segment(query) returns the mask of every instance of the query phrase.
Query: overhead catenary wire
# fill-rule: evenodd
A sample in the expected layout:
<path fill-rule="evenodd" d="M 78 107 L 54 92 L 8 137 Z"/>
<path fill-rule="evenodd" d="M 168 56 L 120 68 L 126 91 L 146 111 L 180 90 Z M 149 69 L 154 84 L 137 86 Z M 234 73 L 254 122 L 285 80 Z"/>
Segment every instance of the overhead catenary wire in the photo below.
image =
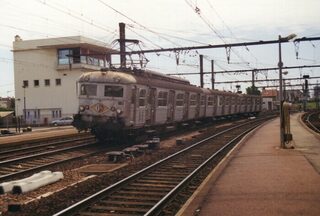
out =
<path fill-rule="evenodd" d="M 223 43 L 227 44 L 227 43 L 224 38 L 223 35 L 220 34 L 216 28 L 212 25 L 208 19 L 202 15 L 200 8 L 195 5 L 192 4 L 190 0 L 185 0 L 185 1 L 203 21 L 221 40 Z M 242 62 L 246 63 L 247 61 L 242 58 L 235 50 L 230 48 L 230 49 Z M 228 60 L 230 57 L 231 56 L 227 56 Z M 227 49 L 228 49 L 228 46 L 224 47 Z M 228 61 L 229 63 L 229 60 Z"/>

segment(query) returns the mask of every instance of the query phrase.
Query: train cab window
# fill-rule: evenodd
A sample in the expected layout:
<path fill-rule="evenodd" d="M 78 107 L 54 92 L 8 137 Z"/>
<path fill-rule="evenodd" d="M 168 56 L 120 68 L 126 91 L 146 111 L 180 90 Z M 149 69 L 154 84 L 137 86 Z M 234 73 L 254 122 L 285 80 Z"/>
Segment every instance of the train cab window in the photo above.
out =
<path fill-rule="evenodd" d="M 93 84 L 82 84 L 80 88 L 80 93 L 81 95 L 92 96 L 96 96 L 97 94 L 97 85 Z"/>
<path fill-rule="evenodd" d="M 196 94 L 192 94 L 190 97 L 190 104 L 191 106 L 195 106 L 197 103 L 197 95 Z"/>
<path fill-rule="evenodd" d="M 176 100 L 176 106 L 183 106 L 184 104 L 184 93 L 179 93 L 178 95 L 177 93 Z"/>
<path fill-rule="evenodd" d="M 105 85 L 104 92 L 104 96 L 107 97 L 123 97 L 123 87 L 121 86 L 113 86 Z"/>
<path fill-rule="evenodd" d="M 158 97 L 158 106 L 167 106 L 168 92 L 160 91 L 159 90 Z"/>
<path fill-rule="evenodd" d="M 146 90 L 145 89 L 141 89 L 139 93 L 139 104 L 140 108 L 141 106 L 145 106 L 146 96 Z"/>

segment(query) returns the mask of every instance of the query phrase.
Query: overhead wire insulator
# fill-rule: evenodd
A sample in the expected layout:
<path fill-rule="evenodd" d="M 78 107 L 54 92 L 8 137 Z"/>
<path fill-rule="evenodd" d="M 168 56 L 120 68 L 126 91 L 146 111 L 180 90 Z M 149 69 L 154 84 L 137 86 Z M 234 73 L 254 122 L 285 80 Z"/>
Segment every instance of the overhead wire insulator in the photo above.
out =
<path fill-rule="evenodd" d="M 179 65 L 179 52 L 177 50 L 175 53 L 176 60 L 176 64 Z"/>
<path fill-rule="evenodd" d="M 294 41 L 295 50 L 296 58 L 297 59 L 299 59 L 299 49 L 300 41 Z"/>
<path fill-rule="evenodd" d="M 230 57 L 231 47 L 226 47 L 226 51 L 227 59 L 228 64 L 230 64 Z"/>

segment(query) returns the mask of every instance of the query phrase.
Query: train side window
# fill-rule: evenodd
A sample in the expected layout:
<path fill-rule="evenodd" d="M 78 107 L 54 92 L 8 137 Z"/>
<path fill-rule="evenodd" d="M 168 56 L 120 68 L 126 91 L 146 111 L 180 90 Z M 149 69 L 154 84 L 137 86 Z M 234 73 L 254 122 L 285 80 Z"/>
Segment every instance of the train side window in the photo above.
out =
<path fill-rule="evenodd" d="M 184 104 L 184 93 L 178 93 L 176 97 L 176 106 L 183 106 Z"/>
<path fill-rule="evenodd" d="M 146 94 L 146 90 L 145 89 L 141 89 L 139 93 L 139 104 L 140 108 L 141 106 L 145 106 Z"/>
<path fill-rule="evenodd" d="M 214 100 L 213 96 L 209 96 L 208 99 L 207 105 L 209 106 L 213 106 L 214 102 Z"/>
<path fill-rule="evenodd" d="M 191 106 L 195 106 L 197 103 L 197 95 L 196 94 L 192 94 L 190 97 L 190 104 Z"/>
<path fill-rule="evenodd" d="M 80 93 L 81 95 L 92 96 L 96 96 L 97 94 L 97 85 L 91 84 L 82 84 L 80 88 Z"/>
<path fill-rule="evenodd" d="M 163 91 L 159 91 L 158 96 L 158 106 L 167 106 L 168 92 Z"/>
<path fill-rule="evenodd" d="M 202 97 L 201 95 L 200 105 L 203 105 L 201 106 L 205 105 L 205 100 L 206 98 L 204 94 Z"/>
<path fill-rule="evenodd" d="M 104 96 L 107 97 L 123 97 L 123 87 L 121 86 L 113 86 L 105 85 L 104 92 Z"/>

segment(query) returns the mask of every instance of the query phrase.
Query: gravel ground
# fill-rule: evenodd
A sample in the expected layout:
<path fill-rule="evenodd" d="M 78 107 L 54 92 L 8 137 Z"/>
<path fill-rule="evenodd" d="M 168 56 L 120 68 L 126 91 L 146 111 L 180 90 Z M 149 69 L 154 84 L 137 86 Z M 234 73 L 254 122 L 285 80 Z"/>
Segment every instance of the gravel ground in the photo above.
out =
<path fill-rule="evenodd" d="M 18 215 L 15 213 L 6 212 L 9 203 L 24 203 L 29 202 L 28 204 L 23 206 L 22 211 L 17 214 L 22 215 L 37 215 L 35 216 L 44 215 L 51 215 L 59 210 L 68 206 L 89 195 L 94 191 L 101 190 L 102 188 L 114 183 L 150 164 L 184 147 L 175 145 L 176 138 L 180 138 L 186 140 L 190 140 L 201 133 L 197 132 L 192 132 L 170 139 L 161 142 L 161 149 L 136 158 L 132 161 L 128 161 L 129 165 L 122 168 L 111 173 L 101 175 L 76 184 L 75 183 L 80 181 L 86 177 L 85 175 L 77 171 L 77 168 L 85 165 L 92 164 L 106 163 L 106 156 L 103 154 L 89 158 L 80 162 L 76 161 L 72 162 L 67 165 L 62 165 L 51 171 L 63 171 L 64 175 L 64 179 L 53 184 L 42 187 L 37 190 L 24 194 L 16 195 L 10 194 L 0 195 L 0 216 L 2 211 L 2 215 Z M 51 192 L 56 192 L 48 196 L 45 195 Z M 47 196 L 43 198 L 37 199 L 41 196 Z"/>

